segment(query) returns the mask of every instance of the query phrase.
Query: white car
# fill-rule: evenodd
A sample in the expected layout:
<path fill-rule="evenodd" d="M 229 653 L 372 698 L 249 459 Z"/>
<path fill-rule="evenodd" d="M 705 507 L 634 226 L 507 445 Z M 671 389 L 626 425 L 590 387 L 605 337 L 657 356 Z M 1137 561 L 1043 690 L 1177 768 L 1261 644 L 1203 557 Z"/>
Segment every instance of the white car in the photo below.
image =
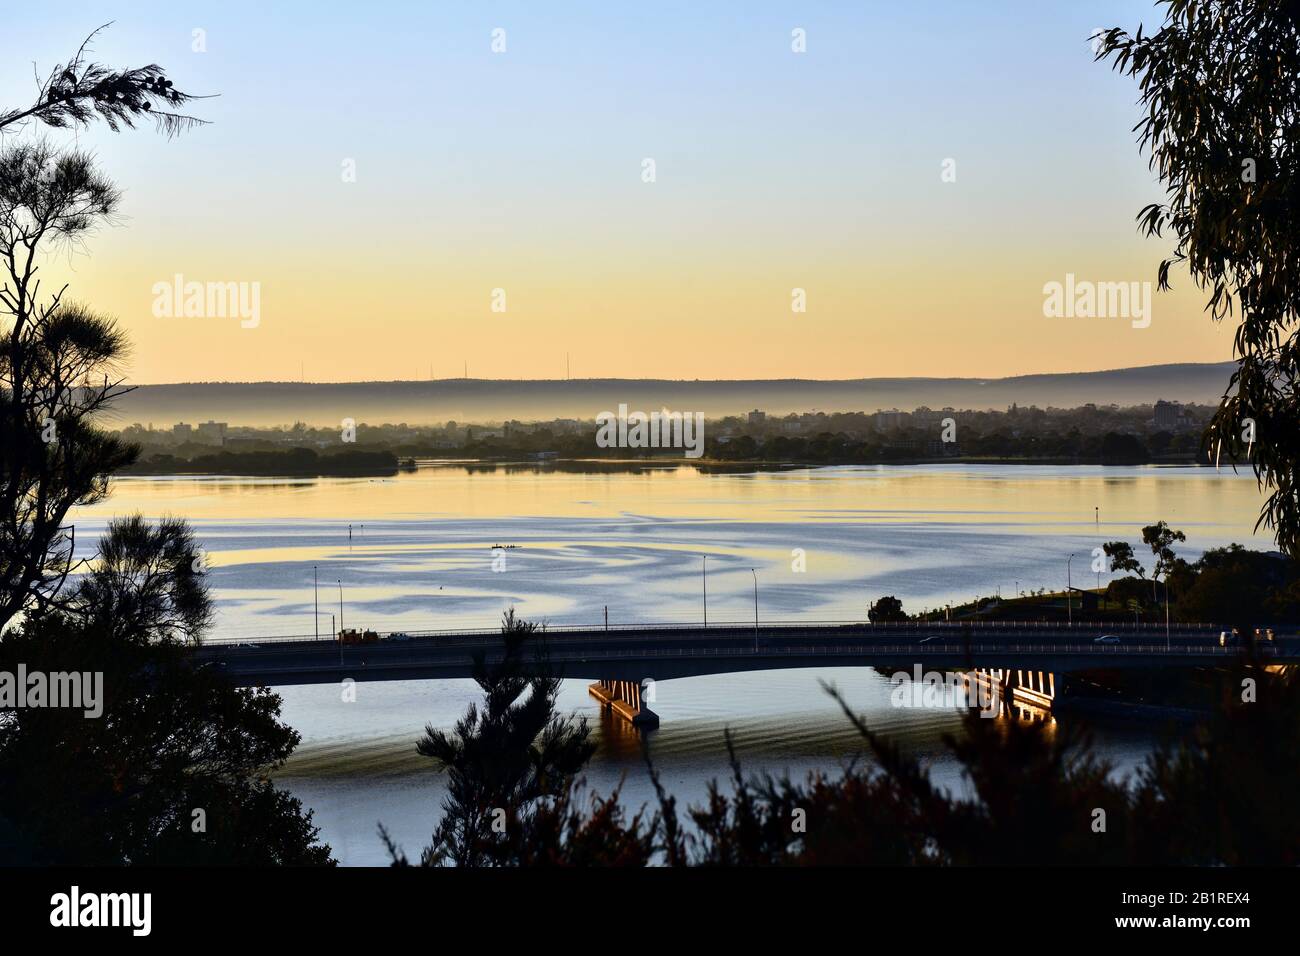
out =
<path fill-rule="evenodd" d="M 1113 635 L 1102 635 L 1094 640 L 1093 644 L 1110 645 L 1119 645 L 1122 643 L 1120 637 Z"/>

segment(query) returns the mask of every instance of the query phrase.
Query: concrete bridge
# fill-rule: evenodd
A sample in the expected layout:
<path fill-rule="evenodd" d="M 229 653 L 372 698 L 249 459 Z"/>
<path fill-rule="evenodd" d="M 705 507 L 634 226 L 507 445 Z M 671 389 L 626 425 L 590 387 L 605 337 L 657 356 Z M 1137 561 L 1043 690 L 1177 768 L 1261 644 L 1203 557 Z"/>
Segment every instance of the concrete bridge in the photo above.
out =
<path fill-rule="evenodd" d="M 1241 646 L 1220 646 L 1221 627 L 1210 625 L 1155 625 L 1012 623 L 906 623 L 894 624 L 790 624 L 592 628 L 549 628 L 545 633 L 545 659 L 530 657 L 530 663 L 563 677 L 592 679 L 591 693 L 604 704 L 641 727 L 658 723 L 641 691 L 648 681 L 745 671 L 818 667 L 867 666 L 911 672 L 917 664 L 925 671 L 967 672 L 986 684 L 996 680 L 1000 692 L 1048 707 L 1058 692 L 1056 675 L 1099 669 L 1227 665 L 1242 655 Z M 499 631 L 419 632 L 352 646 L 307 638 L 270 639 L 203 645 L 198 657 L 244 685 L 288 685 L 313 683 L 471 677 L 475 653 L 499 661 L 503 649 Z M 1264 663 L 1300 663 L 1300 637 L 1279 635 L 1276 640 L 1256 643 L 1257 657 Z"/>

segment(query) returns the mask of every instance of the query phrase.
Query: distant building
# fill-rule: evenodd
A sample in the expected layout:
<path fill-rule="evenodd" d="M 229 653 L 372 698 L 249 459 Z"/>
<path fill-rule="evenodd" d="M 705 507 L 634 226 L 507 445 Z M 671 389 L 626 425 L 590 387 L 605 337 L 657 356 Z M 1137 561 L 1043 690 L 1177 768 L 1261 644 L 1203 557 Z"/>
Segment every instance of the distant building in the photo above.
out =
<path fill-rule="evenodd" d="M 198 424 L 194 430 L 194 436 L 198 441 L 210 444 L 224 444 L 228 427 L 227 423 L 210 421 Z"/>
<path fill-rule="evenodd" d="M 766 415 L 764 412 L 757 410 L 753 410 L 748 415 L 748 424 L 752 426 L 762 426 L 766 420 Z"/>
<path fill-rule="evenodd" d="M 1179 426 L 1181 417 L 1181 407 L 1178 403 L 1159 400 L 1154 407 L 1154 423 L 1157 428 L 1166 429 L 1174 429 Z"/>
<path fill-rule="evenodd" d="M 173 436 L 179 444 L 191 440 L 193 429 L 191 425 L 182 422 L 174 425 L 171 430 Z"/>
<path fill-rule="evenodd" d="M 874 426 L 878 432 L 896 429 L 905 425 L 909 415 L 895 408 L 887 411 L 877 411 L 874 416 Z"/>

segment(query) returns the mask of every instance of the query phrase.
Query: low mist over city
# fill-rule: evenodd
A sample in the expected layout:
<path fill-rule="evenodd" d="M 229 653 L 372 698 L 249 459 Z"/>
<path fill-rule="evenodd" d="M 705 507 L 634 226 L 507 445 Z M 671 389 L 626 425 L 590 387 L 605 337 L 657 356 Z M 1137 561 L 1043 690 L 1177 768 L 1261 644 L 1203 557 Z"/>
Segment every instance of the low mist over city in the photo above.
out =
<path fill-rule="evenodd" d="M 925 406 L 994 409 L 1012 404 L 1069 407 L 1087 404 L 1135 404 L 1166 399 L 1184 402 L 1216 403 L 1231 368 L 1226 362 L 1114 369 L 1105 371 L 1017 376 L 1003 379 L 960 378 L 888 378 L 835 381 L 800 380 L 628 380 L 593 378 L 558 380 L 456 380 L 334 383 L 297 382 L 203 382 L 178 385 L 142 385 L 121 399 L 112 412 L 117 419 L 156 425 L 205 416 L 249 426 L 272 426 L 300 421 L 317 426 L 335 426 L 345 417 L 377 424 L 407 422 L 424 426 L 449 420 L 479 423 L 517 419 L 571 418 L 592 419 L 601 410 L 618 406 L 690 408 L 715 418 L 756 408 L 780 415 L 815 410 L 830 413 Z"/>

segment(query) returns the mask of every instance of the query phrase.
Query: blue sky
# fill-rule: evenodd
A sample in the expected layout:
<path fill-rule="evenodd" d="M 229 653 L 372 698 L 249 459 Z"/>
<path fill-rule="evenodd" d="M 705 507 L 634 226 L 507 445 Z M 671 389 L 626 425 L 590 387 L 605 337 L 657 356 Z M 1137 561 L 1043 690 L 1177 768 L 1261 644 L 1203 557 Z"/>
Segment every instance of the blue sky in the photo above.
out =
<path fill-rule="evenodd" d="M 127 191 L 123 225 L 92 243 L 90 256 L 66 264 L 78 290 L 131 323 L 140 380 L 283 377 L 302 360 L 322 379 L 410 377 L 419 363 L 449 374 L 467 359 L 485 374 L 529 377 L 539 351 L 565 342 L 587 374 L 731 377 L 762 375 L 1004 374 L 1230 357 L 1230 336 L 1200 315 L 1201 297 L 1180 286 L 1142 337 L 1115 327 L 1043 326 L 1041 285 L 1073 272 L 1103 280 L 1151 280 L 1165 245 L 1136 236 L 1134 214 L 1161 193 L 1134 143 L 1136 84 L 1092 61 L 1086 37 L 1097 27 L 1160 22 L 1151 2 L 610 4 L 604 3 L 96 3 L 69 1 L 47 10 L 28 6 L 8 13 L 0 85 L 6 104 L 27 101 L 33 61 L 43 70 L 60 60 L 99 22 L 116 21 L 95 43 L 96 57 L 115 66 L 159 61 L 185 90 L 220 94 L 193 107 L 214 124 L 168 143 L 149 133 L 113 136 L 102 128 L 52 137 L 92 148 Z M 149 288 L 174 274 L 263 283 L 269 314 L 254 348 L 225 326 L 183 327 L 148 322 Z M 515 289 L 512 325 L 494 327 L 482 307 L 491 288 Z M 808 326 L 791 334 L 786 313 L 791 287 L 808 288 Z M 427 363 L 392 354 L 394 336 L 411 342 Z M 637 176 L 643 157 L 655 159 L 658 181 L 648 189 Z M 939 162 L 956 158 L 959 182 L 940 187 Z M 791 54 L 791 29 L 807 31 L 807 54 Z M 340 186 L 342 160 L 356 161 L 357 183 Z M 491 52 L 491 30 L 506 30 L 506 54 Z M 687 352 L 652 343 L 698 337 Z M 194 29 L 205 31 L 206 53 L 192 52 Z"/>

